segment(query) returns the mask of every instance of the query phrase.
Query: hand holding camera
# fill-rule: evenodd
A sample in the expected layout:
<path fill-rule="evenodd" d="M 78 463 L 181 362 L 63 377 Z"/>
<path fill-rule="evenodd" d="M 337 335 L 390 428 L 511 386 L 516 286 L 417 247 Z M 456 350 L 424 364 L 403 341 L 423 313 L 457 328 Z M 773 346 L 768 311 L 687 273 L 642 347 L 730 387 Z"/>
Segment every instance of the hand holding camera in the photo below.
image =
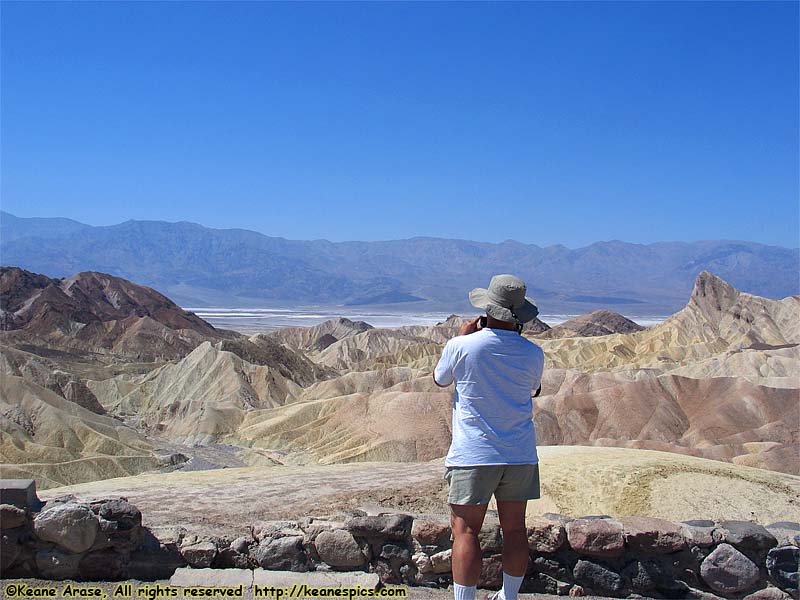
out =
<path fill-rule="evenodd" d="M 458 335 L 467 335 L 478 331 L 486 326 L 486 316 L 479 316 L 475 318 L 462 324 L 459 330 Z"/>

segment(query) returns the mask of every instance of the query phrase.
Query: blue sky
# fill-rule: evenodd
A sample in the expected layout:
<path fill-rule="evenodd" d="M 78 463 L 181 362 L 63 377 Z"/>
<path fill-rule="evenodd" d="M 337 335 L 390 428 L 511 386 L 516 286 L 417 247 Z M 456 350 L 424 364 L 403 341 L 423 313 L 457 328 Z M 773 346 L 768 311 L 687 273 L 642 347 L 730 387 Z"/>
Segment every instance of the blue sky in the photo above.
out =
<path fill-rule="evenodd" d="M 294 239 L 367 240 L 403 238 L 420 235 L 575 246 L 611 239 L 645 243 L 662 240 L 743 239 L 796 247 L 798 243 L 798 3 L 789 3 L 313 3 L 2 3 L 2 208 L 19 216 L 65 216 L 98 226 L 132 219 L 189 220 L 213 227 L 242 227 Z"/>

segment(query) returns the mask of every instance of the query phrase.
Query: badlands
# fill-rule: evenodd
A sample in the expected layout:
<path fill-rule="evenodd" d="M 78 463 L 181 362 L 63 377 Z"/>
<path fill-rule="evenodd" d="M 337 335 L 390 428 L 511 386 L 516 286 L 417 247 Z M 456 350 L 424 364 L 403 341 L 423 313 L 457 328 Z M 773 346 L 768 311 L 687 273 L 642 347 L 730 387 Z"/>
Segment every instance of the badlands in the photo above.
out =
<path fill-rule="evenodd" d="M 383 329 L 338 318 L 310 328 L 290 328 L 250 336 L 215 328 L 154 290 L 103 273 L 87 272 L 56 280 L 14 267 L 0 270 L 0 458 L 3 478 L 34 478 L 44 500 L 68 493 L 87 496 L 125 495 L 157 525 L 202 523 L 223 532 L 251 518 L 296 518 L 309 512 L 377 505 L 423 514 L 445 512 L 441 460 L 450 443 L 452 389 L 437 389 L 430 376 L 444 342 L 455 334 L 463 318 L 454 316 L 439 325 Z M 741 292 L 710 273 L 702 272 L 684 309 L 649 329 L 608 311 L 596 311 L 551 328 L 538 320 L 523 333 L 544 348 L 547 359 L 542 393 L 533 406 L 542 463 L 543 498 L 531 504 L 530 513 L 645 515 L 677 520 L 700 517 L 800 522 L 800 355 L 800 297 L 772 300 Z"/>

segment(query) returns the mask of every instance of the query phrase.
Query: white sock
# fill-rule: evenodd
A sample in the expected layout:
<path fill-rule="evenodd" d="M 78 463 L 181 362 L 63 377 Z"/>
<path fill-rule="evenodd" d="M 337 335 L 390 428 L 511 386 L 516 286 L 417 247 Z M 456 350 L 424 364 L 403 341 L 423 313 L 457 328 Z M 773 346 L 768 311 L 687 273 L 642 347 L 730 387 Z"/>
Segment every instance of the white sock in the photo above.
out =
<path fill-rule="evenodd" d="M 467 586 L 458 584 L 454 582 L 454 590 L 455 600 L 475 600 L 477 586 Z"/>
<path fill-rule="evenodd" d="M 518 600 L 518 593 L 523 581 L 524 576 L 513 576 L 503 571 L 503 586 L 501 592 L 501 600 Z"/>

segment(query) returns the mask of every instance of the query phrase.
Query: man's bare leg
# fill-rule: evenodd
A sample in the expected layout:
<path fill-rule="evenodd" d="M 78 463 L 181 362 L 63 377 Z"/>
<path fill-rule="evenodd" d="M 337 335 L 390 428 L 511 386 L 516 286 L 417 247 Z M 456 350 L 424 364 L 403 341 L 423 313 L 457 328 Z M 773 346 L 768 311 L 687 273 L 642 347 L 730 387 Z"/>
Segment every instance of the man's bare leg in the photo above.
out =
<path fill-rule="evenodd" d="M 480 505 L 451 505 L 451 528 L 453 533 L 452 564 L 452 570 L 456 593 L 456 600 L 471 600 L 474 596 L 482 565 L 480 545 L 478 539 L 478 535 L 481 529 L 488 504 Z"/>
<path fill-rule="evenodd" d="M 502 559 L 504 583 L 500 596 L 500 600 L 516 600 L 519 589 L 528 566 L 529 552 L 525 519 L 525 514 L 527 501 L 498 501 L 497 505 L 500 523 L 503 534 L 503 546 Z"/>

